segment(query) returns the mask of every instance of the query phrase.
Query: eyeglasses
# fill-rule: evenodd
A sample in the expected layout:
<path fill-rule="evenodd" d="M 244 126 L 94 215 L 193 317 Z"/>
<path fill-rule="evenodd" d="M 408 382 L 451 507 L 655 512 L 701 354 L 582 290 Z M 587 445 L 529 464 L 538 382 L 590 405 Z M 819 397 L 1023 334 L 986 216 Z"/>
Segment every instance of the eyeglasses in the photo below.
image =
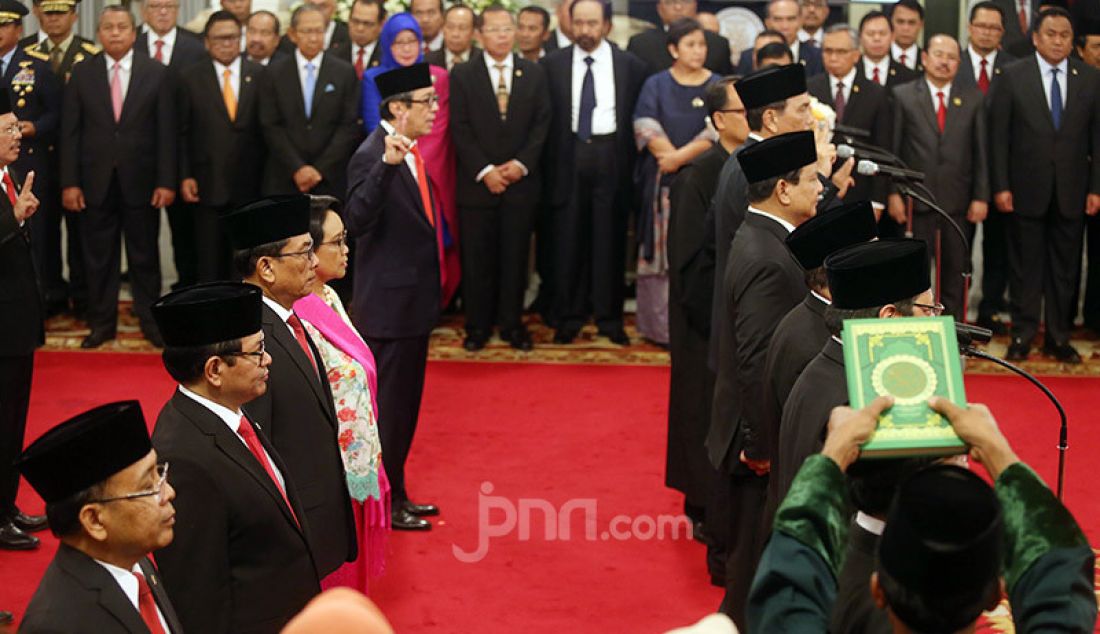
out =
<path fill-rule="evenodd" d="M 215 44 L 223 45 L 227 45 L 239 42 L 241 37 L 239 33 L 234 35 L 230 35 L 208 36 L 208 39 Z"/>
<path fill-rule="evenodd" d="M 408 39 L 394 39 L 392 46 L 399 47 L 420 47 L 420 40 L 416 38 L 410 38 Z"/>
<path fill-rule="evenodd" d="M 304 250 L 297 252 L 276 254 L 268 257 L 277 258 L 304 258 L 308 261 L 313 253 L 313 246 L 312 243 Z"/>
<path fill-rule="evenodd" d="M 481 33 L 491 35 L 500 34 L 504 34 L 513 33 L 516 29 L 512 26 L 496 26 L 492 27 L 485 27 L 481 29 Z"/>
<path fill-rule="evenodd" d="M 3 133 L 9 136 L 14 137 L 20 136 L 22 128 L 19 124 L 13 124 L 5 128 L 0 129 Z"/>
<path fill-rule="evenodd" d="M 918 303 L 914 303 L 913 306 L 924 310 L 931 314 L 931 316 L 939 316 L 943 314 L 945 310 L 945 306 L 941 303 L 937 303 L 932 305 Z"/>
<path fill-rule="evenodd" d="M 221 356 L 245 357 L 254 358 L 254 362 L 258 365 L 262 365 L 263 359 L 266 352 L 266 348 L 265 341 L 261 341 L 258 350 L 254 351 L 243 351 L 228 353 Z"/>
<path fill-rule="evenodd" d="M 429 96 L 422 99 L 414 99 L 410 98 L 404 101 L 411 103 L 420 104 L 430 106 L 438 104 L 440 100 L 438 95 L 434 94 Z"/>
<path fill-rule="evenodd" d="M 163 503 L 165 499 L 166 488 L 165 485 L 169 468 L 169 462 L 165 462 L 156 464 L 156 471 L 158 478 L 156 485 L 153 489 L 119 496 L 89 500 L 89 503 L 107 503 L 115 501 L 135 499 L 154 496 L 157 496 L 157 503 Z"/>
<path fill-rule="evenodd" d="M 345 231 L 337 235 L 333 240 L 328 241 L 324 241 L 320 244 L 323 246 L 326 245 L 337 246 L 342 247 L 347 245 L 347 232 Z"/>

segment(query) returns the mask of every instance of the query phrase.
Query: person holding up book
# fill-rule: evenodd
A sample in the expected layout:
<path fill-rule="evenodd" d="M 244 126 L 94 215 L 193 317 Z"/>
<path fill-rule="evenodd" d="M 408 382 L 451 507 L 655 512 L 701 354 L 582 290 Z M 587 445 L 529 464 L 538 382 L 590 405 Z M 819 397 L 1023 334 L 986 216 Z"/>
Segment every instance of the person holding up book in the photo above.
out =
<path fill-rule="evenodd" d="M 902 482 L 885 524 L 874 572 L 868 580 L 876 604 L 887 611 L 893 632 L 924 631 L 953 632 L 973 629 L 981 612 L 997 605 L 1003 592 L 1007 592 L 1016 631 L 1027 632 L 1057 626 L 1058 631 L 1093 631 L 1098 604 L 1093 589 L 1094 554 L 1076 521 L 1031 468 L 1019 460 L 985 405 L 963 407 L 939 397 L 929 400 L 930 407 L 947 418 L 955 432 L 970 448 L 970 456 L 984 466 L 994 484 L 992 488 L 974 473 L 957 466 L 942 464 L 921 469 Z M 880 397 L 860 411 L 838 406 L 830 413 L 828 436 L 820 453 L 806 460 L 779 511 L 750 594 L 749 617 L 755 631 L 828 632 L 829 614 L 837 600 L 837 576 L 847 535 L 846 473 L 859 456 L 861 446 L 874 433 L 879 416 L 893 404 L 889 397 Z"/>
<path fill-rule="evenodd" d="M 844 319 L 936 316 L 943 311 L 942 305 L 933 305 L 928 249 L 924 241 L 915 239 L 886 239 L 848 247 L 829 256 L 824 262 L 832 303 L 825 311 L 825 320 L 831 336 L 814 359 L 808 363 L 793 387 L 784 405 L 779 429 L 778 452 L 772 465 L 772 480 L 764 521 L 770 520 L 774 510 L 786 495 L 803 461 L 821 449 L 830 412 L 835 407 L 848 403 L 847 382 L 840 336 Z"/>

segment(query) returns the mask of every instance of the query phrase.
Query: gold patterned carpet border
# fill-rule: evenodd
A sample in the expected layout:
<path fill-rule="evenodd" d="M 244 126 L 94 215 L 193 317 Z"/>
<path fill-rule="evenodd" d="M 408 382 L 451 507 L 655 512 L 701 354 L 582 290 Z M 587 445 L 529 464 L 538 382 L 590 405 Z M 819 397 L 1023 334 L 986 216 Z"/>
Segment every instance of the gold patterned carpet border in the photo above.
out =
<path fill-rule="evenodd" d="M 429 359 L 450 361 L 653 366 L 666 366 L 670 363 L 667 350 L 640 337 L 634 325 L 633 315 L 627 314 L 625 329 L 632 342 L 630 346 L 617 346 L 604 337 L 597 336 L 595 325 L 587 325 L 572 345 L 553 344 L 553 331 L 534 314 L 524 317 L 536 348 L 529 352 L 520 352 L 494 336 L 483 350 L 471 353 L 463 348 L 463 317 L 459 315 L 445 315 L 432 335 Z M 1033 374 L 1048 376 L 1100 377 L 1100 339 L 1090 331 L 1078 330 L 1072 342 L 1085 362 L 1076 366 L 1063 364 L 1043 355 L 1038 348 L 1033 349 L 1030 359 L 1020 365 Z M 85 323 L 66 314 L 48 319 L 46 350 L 76 351 L 89 331 Z M 157 351 L 141 335 L 137 320 L 131 313 L 129 302 L 122 302 L 117 338 L 101 347 L 99 351 L 150 353 Z M 968 359 L 966 373 L 979 374 L 1002 374 L 1008 372 L 990 362 Z M 1008 344 L 1008 337 L 997 337 L 983 349 L 996 356 L 1004 357 Z"/>

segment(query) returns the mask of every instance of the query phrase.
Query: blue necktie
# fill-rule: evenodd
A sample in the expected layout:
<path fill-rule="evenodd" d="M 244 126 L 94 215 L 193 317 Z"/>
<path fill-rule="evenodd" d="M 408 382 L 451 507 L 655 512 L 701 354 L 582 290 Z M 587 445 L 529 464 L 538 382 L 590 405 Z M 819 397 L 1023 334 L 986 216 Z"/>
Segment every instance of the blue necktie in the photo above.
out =
<path fill-rule="evenodd" d="M 315 90 L 316 83 L 315 66 L 312 62 L 306 64 L 306 74 L 304 90 L 305 112 L 307 119 L 311 117 L 312 102 Z"/>
<path fill-rule="evenodd" d="M 1051 110 L 1053 125 L 1056 130 L 1060 129 L 1063 107 L 1062 96 L 1060 86 L 1058 80 L 1058 73 L 1060 69 L 1054 67 L 1051 71 L 1052 75 L 1051 98 Z"/>
<path fill-rule="evenodd" d="M 592 135 L 592 124 L 593 112 L 596 105 L 596 100 L 594 86 L 594 78 L 592 70 L 592 64 L 595 60 L 590 56 L 585 56 L 584 61 L 588 67 L 582 82 L 579 106 L 577 132 L 577 137 L 582 141 L 588 141 Z"/>

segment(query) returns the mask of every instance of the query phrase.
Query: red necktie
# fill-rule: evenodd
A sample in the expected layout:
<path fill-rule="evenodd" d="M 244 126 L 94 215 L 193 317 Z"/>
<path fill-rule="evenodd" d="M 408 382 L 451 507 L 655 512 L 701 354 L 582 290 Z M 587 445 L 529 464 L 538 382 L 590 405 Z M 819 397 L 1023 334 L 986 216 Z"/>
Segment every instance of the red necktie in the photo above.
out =
<path fill-rule="evenodd" d="M 1027 0 L 1019 0 L 1019 9 L 1018 14 L 1019 24 L 1021 32 L 1026 34 L 1029 29 L 1026 6 Z"/>
<path fill-rule="evenodd" d="M 3 173 L 3 178 L 2 180 L 7 193 L 8 198 L 13 207 L 16 205 L 17 200 L 16 189 L 13 181 L 10 176 L 9 172 L 5 170 Z"/>
<path fill-rule="evenodd" d="M 361 80 L 365 69 L 365 65 L 364 56 L 365 48 L 360 47 L 357 55 L 354 67 L 358 78 Z"/>
<path fill-rule="evenodd" d="M 156 604 L 151 589 L 147 583 L 144 575 L 138 572 L 132 572 L 138 581 L 139 595 L 138 605 L 141 618 L 149 630 L 151 634 L 166 634 L 159 617 Z"/>
<path fill-rule="evenodd" d="M 303 326 L 300 320 L 296 314 L 292 313 L 286 322 L 290 325 L 293 332 L 304 353 L 310 361 L 316 371 L 318 371 L 318 366 L 311 349 Z"/>
<path fill-rule="evenodd" d="M 980 71 L 977 84 L 979 88 L 983 93 L 983 95 L 988 93 L 990 81 L 987 69 L 988 61 L 982 58 Z"/>
<path fill-rule="evenodd" d="M 261 465 L 282 496 L 296 524 L 300 525 L 286 494 L 285 488 L 281 485 L 251 423 L 245 416 L 241 416 L 238 432 L 252 454 Z"/>
<path fill-rule="evenodd" d="M 837 87 L 834 99 L 834 109 L 837 122 L 843 122 L 844 112 L 846 107 L 846 103 L 844 95 L 844 83 L 841 81 L 837 83 Z"/>
<path fill-rule="evenodd" d="M 945 129 L 946 117 L 946 105 L 944 99 L 944 93 L 941 91 L 937 91 L 938 105 L 936 113 L 937 120 L 939 131 L 942 135 Z"/>
<path fill-rule="evenodd" d="M 879 68 L 876 65 L 873 69 L 873 73 L 872 80 L 876 83 L 882 85 Z"/>
<path fill-rule="evenodd" d="M 163 51 L 164 41 L 159 39 L 155 41 L 156 50 L 154 54 L 154 59 L 158 62 L 163 63 Z"/>
<path fill-rule="evenodd" d="M 902 65 L 906 65 L 907 67 L 907 54 L 905 53 L 901 53 L 899 57 L 899 61 Z"/>
<path fill-rule="evenodd" d="M 434 227 L 435 222 L 429 190 L 428 178 L 423 160 L 419 150 L 418 146 L 414 145 L 411 150 L 414 157 L 419 191 L 426 216 L 430 224 Z"/>

